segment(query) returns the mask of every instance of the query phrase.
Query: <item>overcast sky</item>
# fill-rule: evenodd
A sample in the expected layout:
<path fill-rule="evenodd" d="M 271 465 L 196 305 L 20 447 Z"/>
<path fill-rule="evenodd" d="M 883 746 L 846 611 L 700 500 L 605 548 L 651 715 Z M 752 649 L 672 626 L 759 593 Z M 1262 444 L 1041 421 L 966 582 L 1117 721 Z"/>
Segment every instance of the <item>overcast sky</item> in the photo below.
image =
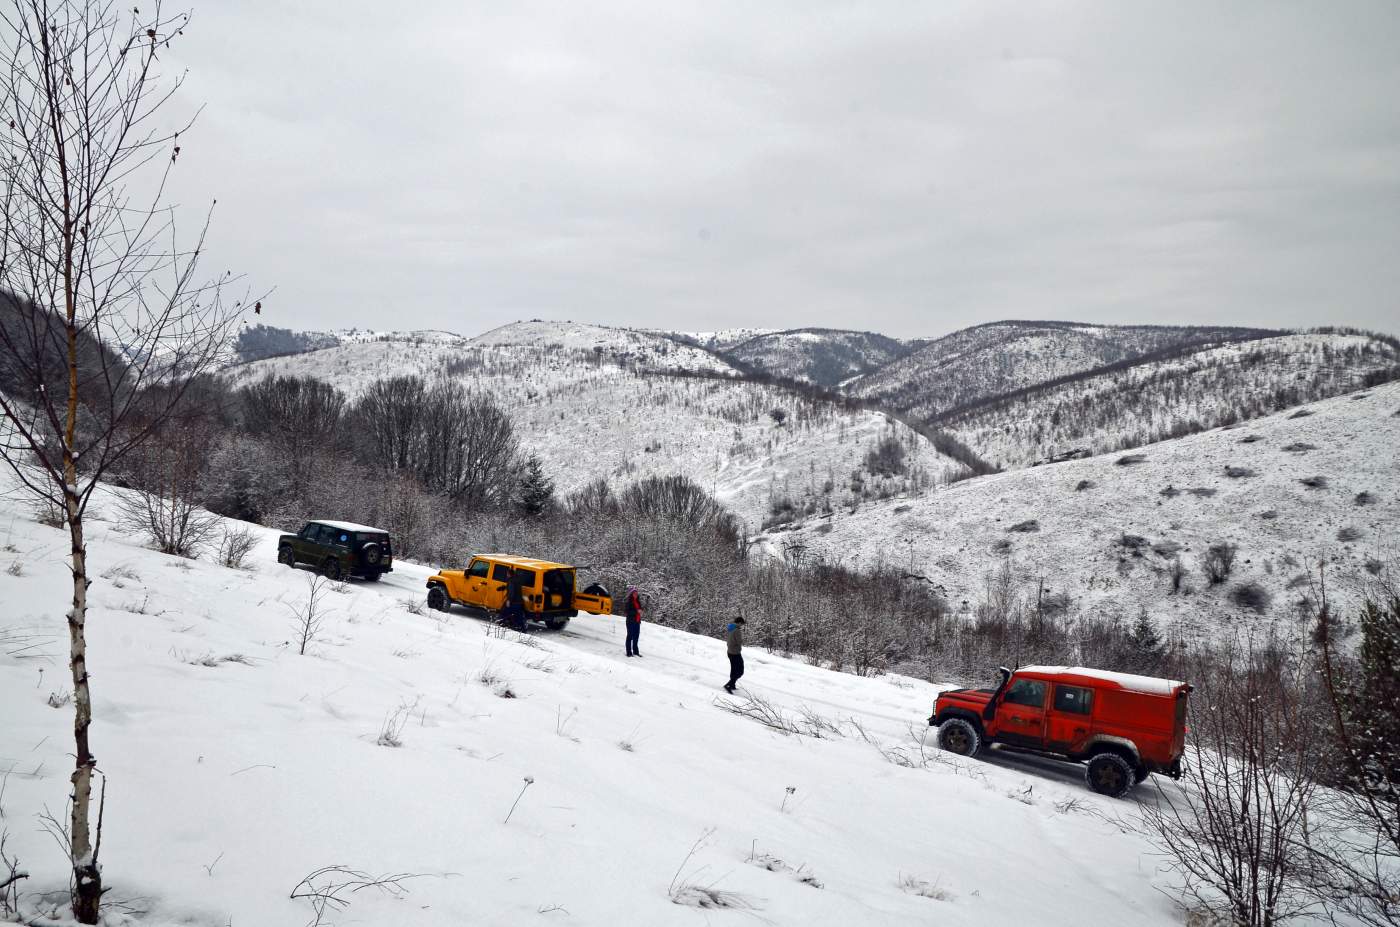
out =
<path fill-rule="evenodd" d="M 927 336 L 1002 318 L 1300 326 L 1345 323 L 1400 332 L 1400 2 L 1166 3 L 743 2 L 379 3 L 222 1 L 200 5 L 170 65 L 190 68 L 181 103 L 207 105 L 195 131 L 183 140 L 177 191 L 182 204 L 219 199 L 210 253 L 261 288 L 276 287 L 263 320 L 288 327 L 444 328 L 469 334 L 531 316 L 698 331 L 737 326 L 830 326 Z"/>

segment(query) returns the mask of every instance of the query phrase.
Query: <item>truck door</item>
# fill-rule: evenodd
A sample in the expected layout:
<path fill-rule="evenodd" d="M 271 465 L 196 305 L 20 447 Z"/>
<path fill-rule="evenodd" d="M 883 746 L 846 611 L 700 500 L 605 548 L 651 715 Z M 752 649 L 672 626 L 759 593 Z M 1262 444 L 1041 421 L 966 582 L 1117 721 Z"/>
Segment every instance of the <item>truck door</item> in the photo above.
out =
<path fill-rule="evenodd" d="M 1056 683 L 1054 689 L 1050 710 L 1047 717 L 1047 745 L 1050 750 L 1065 753 L 1076 753 L 1090 734 L 1094 692 L 1090 688 Z"/>
<path fill-rule="evenodd" d="M 506 597 L 507 587 L 510 580 L 512 569 L 508 564 L 492 564 L 490 579 L 486 584 L 483 604 L 486 608 L 498 611 L 504 607 Z"/>
<path fill-rule="evenodd" d="M 996 713 L 997 739 L 1009 744 L 1039 748 L 1044 745 L 1046 715 L 1045 706 L 1049 685 L 1046 681 L 1023 677 L 1014 679 L 1008 688 Z"/>
<path fill-rule="evenodd" d="M 485 608 L 486 588 L 489 581 L 489 572 L 491 564 L 485 560 L 475 558 L 471 562 L 463 577 L 464 588 L 461 596 L 456 598 L 468 605 Z"/>

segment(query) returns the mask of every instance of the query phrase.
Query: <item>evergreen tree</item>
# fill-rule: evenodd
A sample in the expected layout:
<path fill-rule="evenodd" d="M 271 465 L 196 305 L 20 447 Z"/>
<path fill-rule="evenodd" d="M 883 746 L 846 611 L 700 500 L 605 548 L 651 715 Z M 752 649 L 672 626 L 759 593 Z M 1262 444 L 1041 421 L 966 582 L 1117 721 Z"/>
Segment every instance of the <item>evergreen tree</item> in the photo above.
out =
<path fill-rule="evenodd" d="M 1164 645 L 1146 610 L 1141 609 L 1132 629 L 1131 638 L 1134 650 L 1135 660 L 1140 671 L 1144 673 L 1154 673 L 1159 671 L 1164 658 Z"/>
<path fill-rule="evenodd" d="M 1393 596 L 1385 603 L 1368 600 L 1361 610 L 1360 625 L 1362 637 L 1359 655 L 1360 681 L 1353 708 L 1359 753 L 1368 758 L 1366 772 L 1376 785 L 1394 798 L 1400 786 L 1400 596 Z"/>
<path fill-rule="evenodd" d="M 515 502 L 517 510 L 522 517 L 529 518 L 537 517 L 553 508 L 555 502 L 553 481 L 545 475 L 542 464 L 536 455 L 531 455 L 524 461 L 518 483 Z"/>

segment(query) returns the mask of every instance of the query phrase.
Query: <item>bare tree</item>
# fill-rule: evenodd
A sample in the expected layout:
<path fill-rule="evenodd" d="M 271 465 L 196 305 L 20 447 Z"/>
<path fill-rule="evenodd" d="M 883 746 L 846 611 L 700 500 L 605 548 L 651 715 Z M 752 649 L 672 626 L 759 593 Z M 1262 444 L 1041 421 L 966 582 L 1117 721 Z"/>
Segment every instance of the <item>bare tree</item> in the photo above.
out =
<path fill-rule="evenodd" d="M 96 923 L 103 889 L 99 859 L 101 819 L 91 821 L 96 760 L 90 746 L 91 700 L 84 642 L 89 585 L 83 517 L 98 482 L 180 404 L 188 384 L 215 363 L 240 309 L 223 298 L 230 274 L 204 283 L 197 275 L 208 215 L 190 247 L 178 245 L 173 211 L 164 204 L 164 187 L 181 153 L 181 133 L 161 130 L 157 119 L 181 82 L 161 74 L 161 57 L 188 20 L 186 16 L 166 16 L 157 2 L 127 13 L 108 0 L 19 0 L 0 16 L 5 24 L 0 100 L 9 127 L 0 150 L 4 186 L 0 236 L 0 289 L 6 292 L 0 347 L 9 387 L 0 397 L 6 427 L 2 459 L 31 497 L 62 510 L 70 542 L 72 604 L 68 616 L 75 713 L 70 829 L 74 917 L 81 923 Z"/>
<path fill-rule="evenodd" d="M 1223 901 L 1232 923 L 1244 927 L 1272 927 L 1308 912 L 1318 904 L 1308 885 L 1315 880 L 1315 855 L 1308 848 L 1309 808 L 1318 790 L 1316 775 L 1321 749 L 1313 702 L 1306 696 L 1302 665 L 1275 650 L 1228 648 L 1193 700 L 1186 774 L 1180 788 L 1158 785 L 1157 802 L 1141 804 L 1148 831 L 1183 876 L 1186 896 L 1211 909 Z"/>
<path fill-rule="evenodd" d="M 289 607 L 292 613 L 292 622 L 299 655 L 305 655 L 308 645 L 317 640 L 323 627 L 326 616 L 324 609 L 323 600 L 328 590 L 328 580 L 319 575 L 314 574 L 309 577 L 307 599 L 299 605 Z"/>

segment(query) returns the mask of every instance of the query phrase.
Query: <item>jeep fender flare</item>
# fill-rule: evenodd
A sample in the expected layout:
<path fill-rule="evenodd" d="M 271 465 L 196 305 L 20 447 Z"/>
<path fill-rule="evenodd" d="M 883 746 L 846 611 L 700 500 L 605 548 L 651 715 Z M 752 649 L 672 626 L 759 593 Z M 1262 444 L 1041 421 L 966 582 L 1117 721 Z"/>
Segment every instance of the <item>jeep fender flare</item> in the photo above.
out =
<path fill-rule="evenodd" d="M 1092 737 L 1086 744 L 1082 752 L 1082 757 L 1087 760 L 1100 753 L 1113 752 L 1122 754 L 1135 766 L 1142 765 L 1140 754 L 1135 744 L 1129 739 L 1112 735 L 1100 734 Z"/>
<path fill-rule="evenodd" d="M 943 711 L 930 720 L 930 726 L 942 725 L 945 721 L 955 718 L 959 718 L 971 723 L 980 736 L 985 736 L 981 717 L 976 712 L 963 708 L 950 708 Z"/>

